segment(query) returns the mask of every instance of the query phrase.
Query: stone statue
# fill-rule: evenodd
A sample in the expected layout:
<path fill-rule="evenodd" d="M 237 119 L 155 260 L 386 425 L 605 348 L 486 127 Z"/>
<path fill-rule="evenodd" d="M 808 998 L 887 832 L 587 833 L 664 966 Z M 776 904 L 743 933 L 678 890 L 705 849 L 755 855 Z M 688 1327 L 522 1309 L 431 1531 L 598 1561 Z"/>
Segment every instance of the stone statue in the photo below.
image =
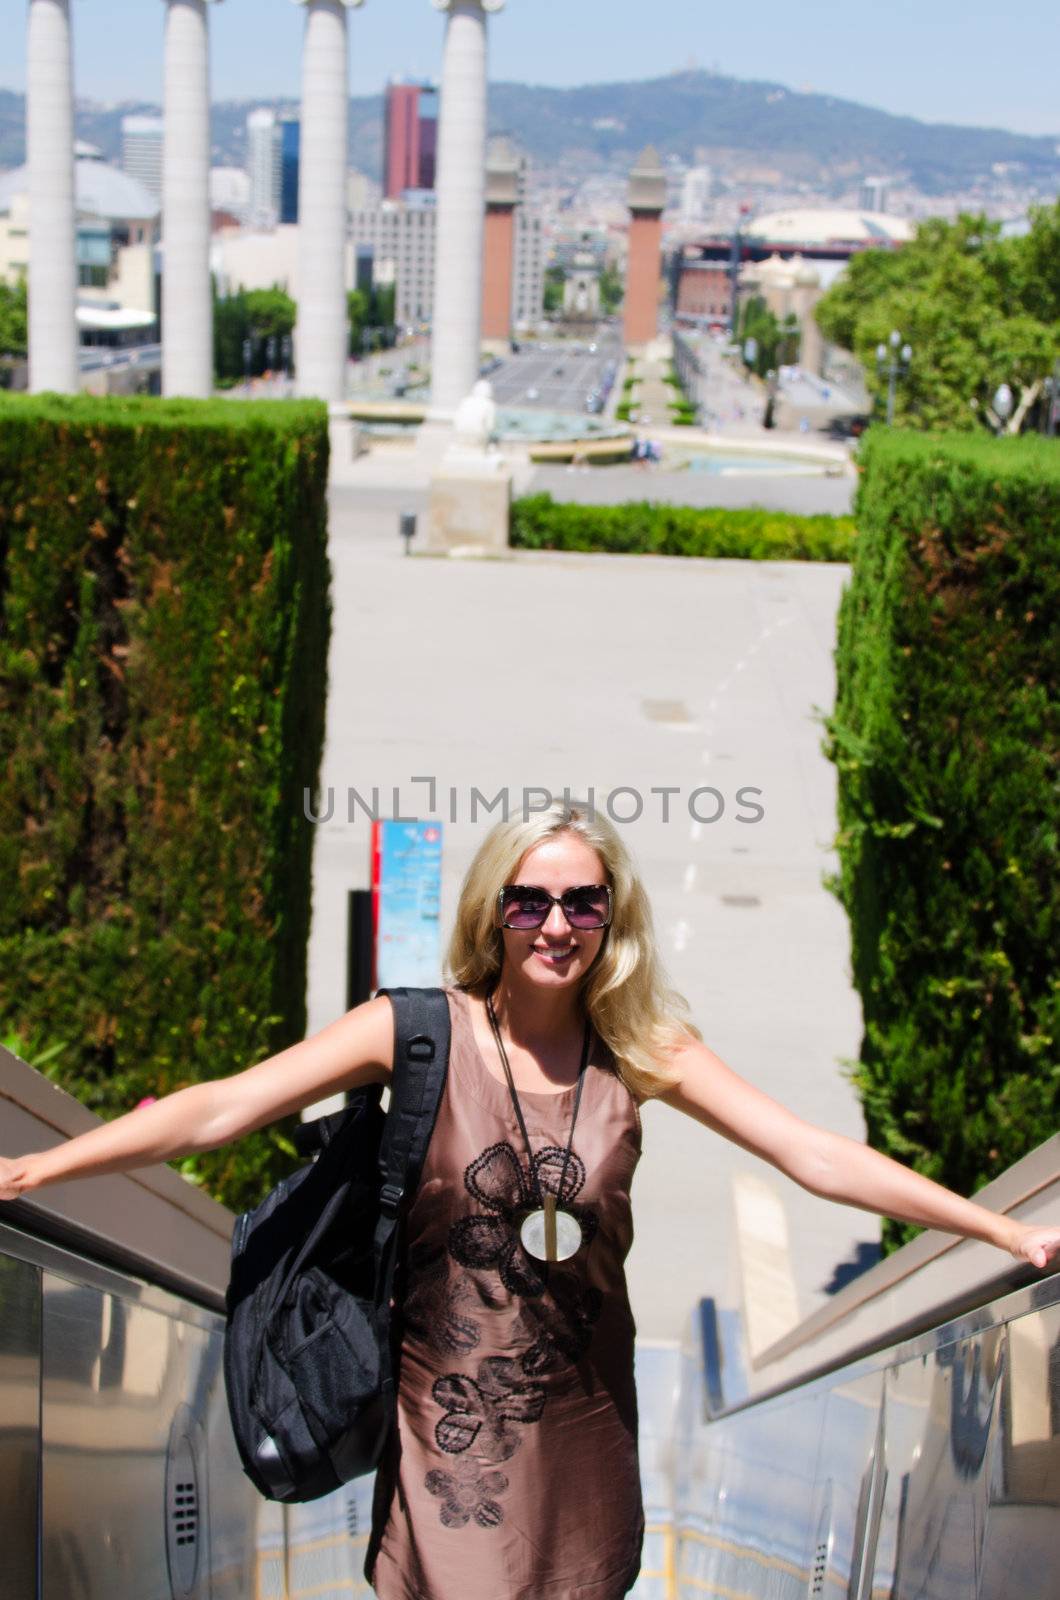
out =
<path fill-rule="evenodd" d="M 488 380 L 480 379 L 474 383 L 470 393 L 457 406 L 454 419 L 455 444 L 458 452 L 465 453 L 485 454 L 493 438 L 496 427 L 496 406 L 492 397 L 492 387 Z"/>

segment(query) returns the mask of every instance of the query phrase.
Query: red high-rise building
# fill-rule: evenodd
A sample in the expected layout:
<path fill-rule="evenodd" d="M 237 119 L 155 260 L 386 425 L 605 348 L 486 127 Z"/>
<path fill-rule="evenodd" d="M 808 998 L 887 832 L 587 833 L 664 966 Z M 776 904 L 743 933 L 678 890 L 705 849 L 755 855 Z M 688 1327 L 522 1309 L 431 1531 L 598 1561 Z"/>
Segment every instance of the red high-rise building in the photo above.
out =
<path fill-rule="evenodd" d="M 399 198 L 405 189 L 434 189 L 437 140 L 437 90 L 429 84 L 390 83 L 385 90 L 383 184 L 385 198 Z"/>

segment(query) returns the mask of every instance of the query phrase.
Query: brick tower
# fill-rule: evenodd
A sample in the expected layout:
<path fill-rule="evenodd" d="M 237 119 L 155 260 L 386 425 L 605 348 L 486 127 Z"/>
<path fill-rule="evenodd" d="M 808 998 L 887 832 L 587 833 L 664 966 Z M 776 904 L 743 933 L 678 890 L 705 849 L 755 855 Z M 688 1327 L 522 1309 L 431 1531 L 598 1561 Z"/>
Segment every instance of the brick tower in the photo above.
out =
<path fill-rule="evenodd" d="M 666 202 L 666 178 L 659 155 L 650 145 L 642 152 L 631 171 L 627 202 L 630 212 L 624 318 L 624 339 L 627 348 L 643 347 L 656 336 L 661 276 L 661 216 Z"/>
<path fill-rule="evenodd" d="M 508 139 L 494 138 L 488 144 L 486 165 L 486 208 L 484 234 L 482 337 L 487 342 L 508 341 L 511 329 L 515 217 L 515 209 L 519 199 L 520 164 L 516 152 Z"/>

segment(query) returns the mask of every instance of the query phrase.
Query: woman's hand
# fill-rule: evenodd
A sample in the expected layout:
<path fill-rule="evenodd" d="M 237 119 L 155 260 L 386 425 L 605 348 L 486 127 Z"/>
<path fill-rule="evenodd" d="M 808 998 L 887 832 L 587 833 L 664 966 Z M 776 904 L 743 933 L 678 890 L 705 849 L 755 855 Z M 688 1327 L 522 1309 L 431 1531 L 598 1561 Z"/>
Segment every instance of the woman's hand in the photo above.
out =
<path fill-rule="evenodd" d="M 25 1158 L 13 1159 L 0 1157 L 0 1201 L 9 1201 L 17 1199 L 24 1193 L 27 1187 Z"/>
<path fill-rule="evenodd" d="M 1060 1227 L 1046 1227 L 1014 1223 L 1014 1236 L 1009 1247 L 1013 1255 L 1019 1260 L 1025 1260 L 1037 1268 L 1046 1268 L 1054 1257 L 1060 1252 Z"/>
<path fill-rule="evenodd" d="M 393 1051 L 393 1009 L 387 996 L 380 995 L 356 1007 L 318 1033 L 241 1072 L 188 1085 L 161 1098 L 146 1097 L 135 1109 L 43 1151 L 14 1159 L 0 1157 L 0 1204 L 51 1183 L 104 1174 L 125 1172 L 218 1148 L 333 1093 L 390 1081 Z"/>
<path fill-rule="evenodd" d="M 717 1055 L 701 1042 L 692 1039 L 672 1056 L 677 1083 L 659 1098 L 771 1163 L 811 1193 L 884 1216 L 992 1244 L 1042 1271 L 1060 1254 L 1060 1227 L 1030 1226 L 964 1198 L 864 1144 L 808 1123 L 734 1073 Z"/>

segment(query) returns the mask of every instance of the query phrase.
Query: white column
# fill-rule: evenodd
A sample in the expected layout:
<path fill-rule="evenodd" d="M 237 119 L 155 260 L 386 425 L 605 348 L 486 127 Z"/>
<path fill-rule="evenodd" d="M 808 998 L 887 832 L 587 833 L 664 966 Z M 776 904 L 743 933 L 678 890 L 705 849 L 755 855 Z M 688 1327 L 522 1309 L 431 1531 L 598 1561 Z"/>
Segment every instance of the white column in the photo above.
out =
<path fill-rule="evenodd" d="M 436 173 L 436 241 L 431 364 L 431 407 L 436 415 L 451 415 L 479 377 L 485 197 L 487 67 L 486 13 L 501 10 L 504 0 L 431 0 L 436 9 L 447 11 L 440 103 Z"/>
<path fill-rule="evenodd" d="M 80 386 L 77 331 L 75 317 L 77 287 L 72 63 L 69 0 L 29 0 L 26 99 L 26 131 L 29 177 L 29 236 L 28 308 L 29 382 L 32 391 L 75 392 Z"/>
<path fill-rule="evenodd" d="M 303 53 L 299 174 L 298 305 L 295 345 L 297 394 L 336 403 L 345 400 L 348 341 L 345 262 L 347 239 L 346 181 L 348 126 L 348 35 L 346 10 L 364 0 L 295 0 L 306 7 Z"/>
<path fill-rule="evenodd" d="M 163 394 L 205 398 L 213 392 L 213 333 L 209 263 L 210 229 L 209 183 L 210 127 L 207 0 L 166 0 L 162 225 L 163 260 L 161 309 L 162 327 L 162 382 Z"/>

